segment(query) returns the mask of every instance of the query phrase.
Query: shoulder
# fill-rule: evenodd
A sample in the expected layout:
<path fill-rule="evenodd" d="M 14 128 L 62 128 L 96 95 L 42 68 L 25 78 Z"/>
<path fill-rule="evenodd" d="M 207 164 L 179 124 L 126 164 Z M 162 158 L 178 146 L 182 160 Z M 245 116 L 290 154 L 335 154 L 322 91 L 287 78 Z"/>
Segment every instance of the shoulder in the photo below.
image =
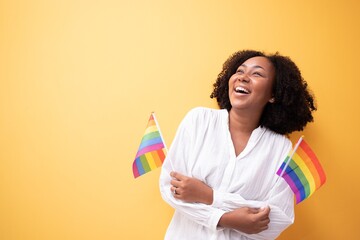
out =
<path fill-rule="evenodd" d="M 292 143 L 289 138 L 285 135 L 280 134 L 273 131 L 269 129 L 263 127 L 264 129 L 264 133 L 261 138 L 259 145 L 261 148 L 261 152 L 268 157 L 273 160 L 268 162 L 270 164 L 277 169 L 282 163 L 291 150 L 292 148 Z"/>
<path fill-rule="evenodd" d="M 183 120 L 183 122 L 191 123 L 196 125 L 201 124 L 205 124 L 210 122 L 217 121 L 222 119 L 226 119 L 228 115 L 228 113 L 226 109 L 215 109 L 204 107 L 198 107 L 191 109 L 186 115 Z"/>
<path fill-rule="evenodd" d="M 264 135 L 264 139 L 274 147 L 279 148 L 279 147 L 284 149 L 284 151 L 289 151 L 292 147 L 292 143 L 289 138 L 285 135 L 280 134 L 273 131 L 269 129 L 264 127 L 265 128 Z"/>
<path fill-rule="evenodd" d="M 186 115 L 186 117 L 195 118 L 213 118 L 220 117 L 226 114 L 227 116 L 227 110 L 223 109 L 216 109 L 204 107 L 198 107 L 191 109 Z"/>

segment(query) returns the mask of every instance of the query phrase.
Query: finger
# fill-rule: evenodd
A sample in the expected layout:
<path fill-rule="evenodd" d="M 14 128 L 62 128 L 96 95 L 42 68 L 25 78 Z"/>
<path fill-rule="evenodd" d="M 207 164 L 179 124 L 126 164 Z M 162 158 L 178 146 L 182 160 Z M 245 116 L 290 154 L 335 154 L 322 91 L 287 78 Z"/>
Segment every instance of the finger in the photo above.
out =
<path fill-rule="evenodd" d="M 266 220 L 261 220 L 260 223 L 262 227 L 267 227 L 267 229 L 270 223 L 270 219 L 264 219 Z"/>
<path fill-rule="evenodd" d="M 265 226 L 264 226 L 260 228 L 261 230 L 262 231 L 266 230 L 270 227 L 267 225 Z"/>
<path fill-rule="evenodd" d="M 249 213 L 255 214 L 259 213 L 260 209 L 258 208 L 248 208 Z"/>
<path fill-rule="evenodd" d="M 270 219 L 267 215 L 267 217 L 262 217 L 264 218 L 259 219 L 259 222 L 263 225 L 268 225 L 270 223 Z"/>
<path fill-rule="evenodd" d="M 176 178 L 177 172 L 173 171 L 169 173 L 171 174 L 170 175 L 172 178 Z"/>
<path fill-rule="evenodd" d="M 174 171 L 170 173 L 170 176 L 176 179 L 181 180 L 185 177 L 185 176 L 177 172 Z"/>
<path fill-rule="evenodd" d="M 174 179 L 170 181 L 170 184 L 175 187 L 180 187 L 180 181 L 175 179 Z"/>
<path fill-rule="evenodd" d="M 261 216 L 268 217 L 270 212 L 270 207 L 268 206 L 266 207 L 264 207 L 259 210 L 259 216 Z"/>
<path fill-rule="evenodd" d="M 177 188 L 172 186 L 170 189 L 174 196 L 179 195 L 178 190 Z"/>
<path fill-rule="evenodd" d="M 264 224 L 268 224 L 270 221 L 269 216 L 269 212 L 270 212 L 268 208 L 267 209 L 263 209 L 259 211 L 259 212 L 255 214 L 255 217 L 259 223 Z"/>
<path fill-rule="evenodd" d="M 271 210 L 269 206 L 267 206 L 266 208 L 265 206 L 264 213 L 265 215 L 269 215 L 270 214 L 270 210 Z"/>

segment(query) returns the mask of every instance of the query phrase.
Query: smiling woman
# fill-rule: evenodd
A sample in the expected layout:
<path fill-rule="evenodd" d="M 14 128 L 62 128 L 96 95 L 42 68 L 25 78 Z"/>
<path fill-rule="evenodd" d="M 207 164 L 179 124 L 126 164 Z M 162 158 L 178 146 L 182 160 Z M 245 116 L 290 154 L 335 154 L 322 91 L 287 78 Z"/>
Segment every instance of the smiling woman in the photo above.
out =
<path fill-rule="evenodd" d="M 314 102 L 314 98 L 308 89 L 307 84 L 302 77 L 300 71 L 294 62 L 289 58 L 281 55 L 277 53 L 272 55 L 267 55 L 261 52 L 249 50 L 235 52 L 224 64 L 223 68 L 214 85 L 214 90 L 210 97 L 216 99 L 220 107 L 230 111 L 232 107 L 229 95 L 229 79 L 234 78 L 238 75 L 242 75 L 245 70 L 244 62 L 249 61 L 254 62 L 254 59 L 259 59 L 264 68 L 256 67 L 253 71 L 252 81 L 247 85 L 254 84 L 254 80 L 261 78 L 264 80 L 270 76 L 260 76 L 268 71 L 270 75 L 273 67 L 275 76 L 272 84 L 271 97 L 268 104 L 265 105 L 261 116 L 259 124 L 281 134 L 288 134 L 294 131 L 301 131 L 305 127 L 307 123 L 313 121 L 312 111 L 317 110 Z"/>
<path fill-rule="evenodd" d="M 180 125 L 163 166 L 160 178 L 160 188 L 163 199 L 176 210 L 164 239 L 274 239 L 294 221 L 293 193 L 283 179 L 275 188 L 276 173 L 291 148 L 291 141 L 284 135 L 294 131 L 303 129 L 308 122 L 312 121 L 312 112 L 315 108 L 313 98 L 307 89 L 307 85 L 295 64 L 289 58 L 278 55 L 268 55 L 255 51 L 241 51 L 232 55 L 225 63 L 222 72 L 218 75 L 211 98 L 216 98 L 221 109 L 195 108 L 188 113 Z M 271 188 L 274 193 L 269 197 Z"/>
<path fill-rule="evenodd" d="M 233 110 L 238 109 L 248 109 L 247 114 L 251 114 L 255 118 L 259 119 L 264 108 L 267 103 L 273 100 L 272 88 L 274 80 L 274 68 L 271 62 L 266 57 L 254 57 L 245 61 L 229 79 L 229 96 L 231 105 Z"/>

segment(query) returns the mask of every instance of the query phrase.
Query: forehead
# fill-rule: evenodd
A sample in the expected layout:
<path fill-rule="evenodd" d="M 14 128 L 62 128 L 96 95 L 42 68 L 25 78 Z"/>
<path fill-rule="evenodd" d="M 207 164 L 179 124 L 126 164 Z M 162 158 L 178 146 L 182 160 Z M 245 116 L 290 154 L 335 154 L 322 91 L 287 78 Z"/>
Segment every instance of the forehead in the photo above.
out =
<path fill-rule="evenodd" d="M 274 69 L 273 65 L 272 64 L 268 58 L 261 56 L 257 56 L 248 59 L 239 66 L 250 67 L 260 67 L 264 69 L 264 70 L 273 71 Z"/>

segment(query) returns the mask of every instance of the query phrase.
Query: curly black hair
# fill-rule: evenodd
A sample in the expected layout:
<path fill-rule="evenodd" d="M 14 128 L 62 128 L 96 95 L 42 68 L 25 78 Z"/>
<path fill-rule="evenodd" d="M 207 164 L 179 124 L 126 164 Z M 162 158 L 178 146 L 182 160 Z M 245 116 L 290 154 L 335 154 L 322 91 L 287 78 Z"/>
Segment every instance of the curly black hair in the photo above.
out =
<path fill-rule="evenodd" d="M 275 76 L 273 88 L 273 96 L 276 102 L 266 104 L 260 119 L 260 125 L 280 134 L 289 134 L 295 131 L 302 131 L 308 122 L 313 122 L 312 111 L 316 110 L 314 95 L 309 91 L 307 83 L 303 78 L 299 69 L 289 57 L 282 56 L 278 53 L 268 55 L 260 51 L 248 50 L 244 50 L 233 53 L 223 64 L 223 69 L 219 74 L 214 85 L 214 89 L 210 96 L 216 99 L 220 108 L 230 111 L 231 107 L 229 96 L 228 82 L 230 78 L 236 71 L 238 67 L 248 59 L 259 56 L 265 57 L 271 62 L 275 69 Z"/>

